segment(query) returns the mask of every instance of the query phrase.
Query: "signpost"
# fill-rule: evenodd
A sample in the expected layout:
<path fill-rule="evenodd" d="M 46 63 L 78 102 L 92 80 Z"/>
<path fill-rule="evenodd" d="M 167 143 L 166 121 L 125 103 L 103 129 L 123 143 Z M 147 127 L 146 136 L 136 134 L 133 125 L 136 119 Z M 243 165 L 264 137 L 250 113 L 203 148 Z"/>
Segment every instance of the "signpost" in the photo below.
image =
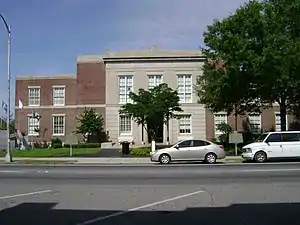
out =
<path fill-rule="evenodd" d="M 238 155 L 238 151 L 237 146 L 239 143 L 243 143 L 243 136 L 242 134 L 237 132 L 238 131 L 234 131 L 234 132 L 229 134 L 229 143 L 234 143 L 235 145 L 235 155 Z"/>
<path fill-rule="evenodd" d="M 66 140 L 66 144 L 70 146 L 70 157 L 74 156 L 73 155 L 73 151 L 72 147 L 73 145 L 77 145 L 78 143 L 78 139 L 77 135 L 73 134 L 71 134 L 67 136 Z"/>

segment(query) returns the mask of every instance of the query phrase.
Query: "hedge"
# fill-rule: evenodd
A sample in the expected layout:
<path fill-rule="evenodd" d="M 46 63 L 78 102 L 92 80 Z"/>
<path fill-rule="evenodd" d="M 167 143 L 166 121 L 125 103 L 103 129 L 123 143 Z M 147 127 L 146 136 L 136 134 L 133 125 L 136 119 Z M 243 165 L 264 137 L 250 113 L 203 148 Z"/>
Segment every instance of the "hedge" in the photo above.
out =
<path fill-rule="evenodd" d="M 101 147 L 101 143 L 80 143 L 76 145 L 72 145 L 72 148 L 99 148 Z M 70 146 L 71 145 L 65 144 L 64 143 L 64 148 L 69 148 Z"/>

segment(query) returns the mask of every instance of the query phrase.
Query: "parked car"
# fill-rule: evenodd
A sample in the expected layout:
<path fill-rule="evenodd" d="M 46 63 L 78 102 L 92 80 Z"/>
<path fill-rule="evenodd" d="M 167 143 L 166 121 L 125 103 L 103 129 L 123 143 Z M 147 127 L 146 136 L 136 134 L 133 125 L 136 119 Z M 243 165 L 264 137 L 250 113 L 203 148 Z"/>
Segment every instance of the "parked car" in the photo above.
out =
<path fill-rule="evenodd" d="M 174 161 L 204 161 L 210 164 L 216 163 L 217 159 L 222 159 L 226 156 L 223 145 L 218 145 L 206 140 L 196 139 L 190 139 L 186 140 L 180 141 L 171 147 L 157 150 L 150 153 L 150 158 L 152 162 L 159 162 L 162 164 L 168 164 Z"/>
<path fill-rule="evenodd" d="M 294 158 L 300 158 L 300 131 L 285 131 L 281 132 L 274 132 L 264 133 L 253 143 L 247 145 L 242 148 L 242 157 L 247 160 L 254 160 L 255 162 L 262 163 L 269 159 L 273 159 L 277 158 L 278 159 L 283 158 L 281 159 Z"/>

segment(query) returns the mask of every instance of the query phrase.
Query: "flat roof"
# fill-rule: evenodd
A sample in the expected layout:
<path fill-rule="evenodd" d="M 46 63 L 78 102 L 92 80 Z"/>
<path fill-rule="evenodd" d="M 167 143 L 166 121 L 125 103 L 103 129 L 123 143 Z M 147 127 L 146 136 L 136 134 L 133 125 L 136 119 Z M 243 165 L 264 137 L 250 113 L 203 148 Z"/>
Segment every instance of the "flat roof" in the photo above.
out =
<path fill-rule="evenodd" d="M 177 60 L 184 59 L 186 60 L 191 59 L 204 59 L 204 56 L 201 50 L 170 50 L 155 48 L 156 47 L 148 49 L 142 50 L 134 50 L 115 52 L 106 51 L 103 55 L 98 54 L 84 55 L 80 55 L 77 57 L 77 61 L 82 63 L 87 62 L 102 62 L 117 61 L 140 60 L 156 60 L 154 59 L 163 60 L 174 60 L 179 59 Z"/>
<path fill-rule="evenodd" d="M 43 80 L 47 79 L 51 80 L 52 78 L 52 80 L 65 79 L 75 79 L 76 77 L 75 75 L 57 74 L 59 75 L 45 76 L 38 76 L 40 75 L 32 76 L 18 76 L 17 75 L 16 80 Z"/>

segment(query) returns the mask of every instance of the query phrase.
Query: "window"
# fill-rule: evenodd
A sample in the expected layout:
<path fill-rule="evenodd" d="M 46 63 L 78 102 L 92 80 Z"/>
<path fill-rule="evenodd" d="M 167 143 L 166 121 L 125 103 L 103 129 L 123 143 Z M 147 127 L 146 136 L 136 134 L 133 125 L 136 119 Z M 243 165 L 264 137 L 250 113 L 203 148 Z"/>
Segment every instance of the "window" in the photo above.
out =
<path fill-rule="evenodd" d="M 65 104 L 65 87 L 53 87 L 53 105 L 56 106 L 64 106 Z"/>
<path fill-rule="evenodd" d="M 267 142 L 282 142 L 282 139 L 281 134 L 275 134 L 277 133 L 273 134 L 270 134 L 268 138 L 267 137 Z"/>
<path fill-rule="evenodd" d="M 276 131 L 281 131 L 281 121 L 280 112 L 276 112 L 275 115 L 276 129 Z M 288 119 L 286 115 L 286 130 L 288 130 Z"/>
<path fill-rule="evenodd" d="M 186 116 L 181 116 L 179 120 L 179 133 L 182 134 L 191 134 L 191 116 L 189 115 L 184 115 Z"/>
<path fill-rule="evenodd" d="M 29 117 L 28 115 L 28 135 L 31 136 L 38 136 L 39 134 L 39 132 L 36 132 L 36 129 L 39 129 L 39 120 L 37 118 L 33 118 L 31 114 Z"/>
<path fill-rule="evenodd" d="M 190 147 L 192 146 L 192 141 L 191 140 L 188 140 L 184 141 L 178 144 L 179 148 Z"/>
<path fill-rule="evenodd" d="M 33 88 L 29 88 L 28 97 L 28 105 L 31 106 L 40 106 L 40 89 L 39 87 L 35 87 Z"/>
<path fill-rule="evenodd" d="M 148 88 L 149 90 L 154 87 L 159 85 L 162 84 L 162 75 L 149 75 L 148 78 Z"/>
<path fill-rule="evenodd" d="M 214 124 L 215 134 L 220 134 L 221 132 L 216 128 L 218 128 L 218 124 L 225 123 L 227 123 L 227 113 L 218 113 L 214 115 Z"/>
<path fill-rule="evenodd" d="M 252 133 L 260 133 L 261 131 L 261 116 L 256 114 L 250 114 L 248 117 L 249 121 L 250 129 Z"/>
<path fill-rule="evenodd" d="M 300 141 L 299 138 L 299 133 L 282 133 L 282 136 L 283 142 L 298 142 Z"/>
<path fill-rule="evenodd" d="M 180 103 L 191 103 L 192 101 L 192 76 L 190 75 L 178 75 L 177 79 L 178 89 L 178 94 L 180 99 Z"/>
<path fill-rule="evenodd" d="M 120 115 L 119 124 L 119 129 L 120 135 L 131 135 L 132 133 L 132 122 L 130 117 L 122 115 Z"/>
<path fill-rule="evenodd" d="M 130 98 L 129 97 L 129 93 L 133 91 L 133 76 L 119 76 L 119 102 L 122 103 L 127 103 L 131 102 Z"/>
<path fill-rule="evenodd" d="M 53 116 L 53 129 L 52 127 L 53 135 L 56 136 L 63 136 L 65 133 L 65 116 L 63 115 L 57 115 Z"/>
<path fill-rule="evenodd" d="M 202 140 L 193 140 L 193 147 L 198 147 L 210 145 L 211 144 L 207 142 Z"/>

